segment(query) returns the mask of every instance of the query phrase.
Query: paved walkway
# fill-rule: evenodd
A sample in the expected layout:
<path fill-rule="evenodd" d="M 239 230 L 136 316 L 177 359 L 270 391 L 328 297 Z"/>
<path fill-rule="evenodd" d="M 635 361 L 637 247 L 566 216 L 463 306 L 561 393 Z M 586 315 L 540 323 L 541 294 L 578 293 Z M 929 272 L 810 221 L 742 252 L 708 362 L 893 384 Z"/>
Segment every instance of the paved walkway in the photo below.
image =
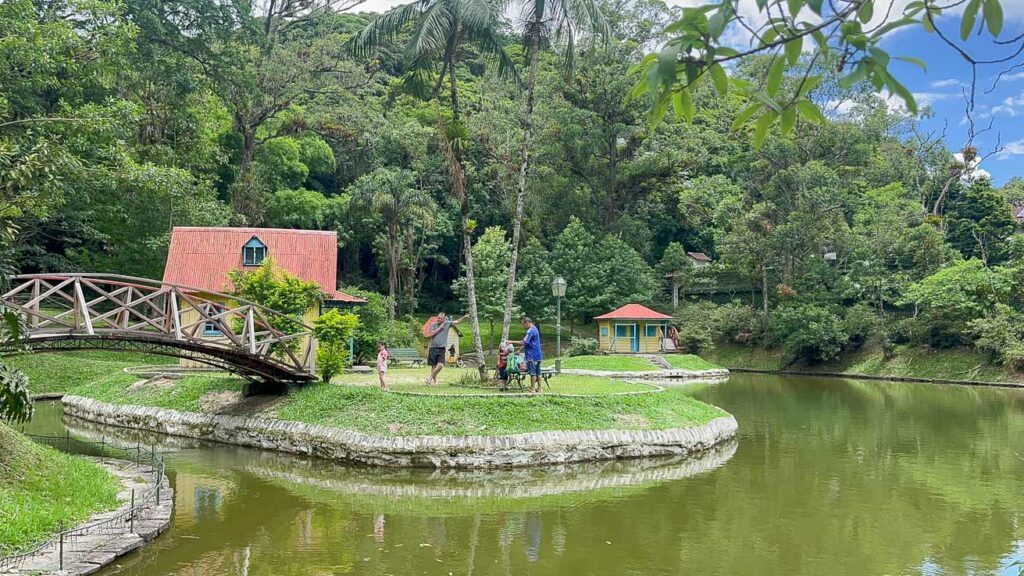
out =
<path fill-rule="evenodd" d="M 137 549 L 160 534 L 169 526 L 173 510 L 173 494 L 166 477 L 155 478 L 156 471 L 148 463 L 138 464 L 122 460 L 93 458 L 96 462 L 105 467 L 120 480 L 122 488 L 118 495 L 119 509 L 98 514 L 68 533 L 62 544 L 59 540 L 23 561 L 20 566 L 0 570 L 1 575 L 22 576 L 49 574 L 64 576 L 82 576 L 94 573 L 112 562 L 117 558 Z M 133 519 L 130 513 L 133 489 L 140 506 Z M 159 505 L 155 495 L 156 482 L 160 482 Z M 154 497 L 141 504 L 150 493 Z"/>

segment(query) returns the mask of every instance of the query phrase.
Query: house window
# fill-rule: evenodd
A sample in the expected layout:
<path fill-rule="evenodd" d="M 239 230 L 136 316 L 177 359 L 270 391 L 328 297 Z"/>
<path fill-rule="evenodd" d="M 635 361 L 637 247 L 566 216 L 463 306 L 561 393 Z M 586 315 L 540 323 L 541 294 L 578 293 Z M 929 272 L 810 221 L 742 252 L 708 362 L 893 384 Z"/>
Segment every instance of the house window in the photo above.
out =
<path fill-rule="evenodd" d="M 254 236 L 243 246 L 243 262 L 244 266 L 259 266 L 267 256 L 267 246 Z"/>
<path fill-rule="evenodd" d="M 615 325 L 615 336 L 618 338 L 622 338 L 627 337 L 627 333 L 628 325 Z"/>
<path fill-rule="evenodd" d="M 600 329 L 600 336 L 603 337 L 607 337 L 609 334 L 609 330 L 607 326 L 602 326 Z"/>
<path fill-rule="evenodd" d="M 217 321 L 207 321 L 204 325 L 203 336 L 214 337 L 222 336 L 223 334 L 220 328 L 220 323 Z M 206 310 L 207 315 L 213 315 L 220 314 L 224 310 L 223 306 L 217 305 L 210 305 Z"/>
<path fill-rule="evenodd" d="M 654 324 L 645 324 L 645 336 L 648 338 L 653 338 L 658 336 L 658 330 L 659 326 Z"/>

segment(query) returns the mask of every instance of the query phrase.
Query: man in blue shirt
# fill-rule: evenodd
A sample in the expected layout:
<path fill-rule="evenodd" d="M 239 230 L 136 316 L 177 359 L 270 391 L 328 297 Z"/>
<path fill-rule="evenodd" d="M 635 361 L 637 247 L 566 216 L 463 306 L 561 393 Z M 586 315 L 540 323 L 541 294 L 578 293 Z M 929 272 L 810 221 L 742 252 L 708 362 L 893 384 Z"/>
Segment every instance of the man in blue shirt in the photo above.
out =
<path fill-rule="evenodd" d="M 530 392 L 537 393 L 541 393 L 540 375 L 542 356 L 540 335 L 538 329 L 529 317 L 522 317 L 522 325 L 526 330 L 523 340 L 516 342 L 522 346 L 527 366 L 527 371 L 530 376 L 531 381 Z"/>

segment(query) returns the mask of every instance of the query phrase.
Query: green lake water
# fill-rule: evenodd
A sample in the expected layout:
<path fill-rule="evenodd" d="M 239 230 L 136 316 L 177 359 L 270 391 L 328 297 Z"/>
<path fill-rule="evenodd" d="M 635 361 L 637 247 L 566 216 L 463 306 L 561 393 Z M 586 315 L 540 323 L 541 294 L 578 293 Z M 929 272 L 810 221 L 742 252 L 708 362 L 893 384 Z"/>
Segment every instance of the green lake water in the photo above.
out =
<path fill-rule="evenodd" d="M 1022 575 L 1024 559 L 1024 391 L 815 378 L 737 375 L 725 384 L 692 386 L 694 395 L 734 413 L 740 425 L 738 441 L 695 460 L 660 459 L 502 472 L 447 472 L 391 470 L 339 465 L 266 452 L 128 432 L 69 420 L 71 435 L 157 444 L 164 452 L 177 503 L 172 528 L 155 542 L 100 574 L 159 576 L 481 575 L 944 575 Z M 36 432 L 63 433 L 58 405 L 43 405 L 31 427 Z"/>

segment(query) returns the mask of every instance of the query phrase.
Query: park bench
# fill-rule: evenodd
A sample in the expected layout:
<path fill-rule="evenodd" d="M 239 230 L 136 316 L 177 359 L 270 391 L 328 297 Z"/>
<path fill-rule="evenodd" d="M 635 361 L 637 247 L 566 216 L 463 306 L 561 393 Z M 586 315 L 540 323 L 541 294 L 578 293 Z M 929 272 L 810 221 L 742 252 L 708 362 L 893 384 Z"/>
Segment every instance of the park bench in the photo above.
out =
<path fill-rule="evenodd" d="M 427 360 L 421 356 L 417 350 L 410 348 L 394 348 L 389 350 L 389 365 L 400 365 L 404 362 L 414 367 L 421 365 L 425 365 Z"/>
<path fill-rule="evenodd" d="M 514 386 L 521 390 L 525 390 L 528 386 L 530 376 L 525 372 L 521 372 L 514 369 L 508 369 L 508 386 L 510 389 Z M 550 391 L 550 378 L 556 374 L 555 369 L 550 367 L 546 368 L 542 367 L 540 373 L 541 380 L 546 388 Z M 495 371 L 495 379 L 498 376 L 497 371 Z"/>

